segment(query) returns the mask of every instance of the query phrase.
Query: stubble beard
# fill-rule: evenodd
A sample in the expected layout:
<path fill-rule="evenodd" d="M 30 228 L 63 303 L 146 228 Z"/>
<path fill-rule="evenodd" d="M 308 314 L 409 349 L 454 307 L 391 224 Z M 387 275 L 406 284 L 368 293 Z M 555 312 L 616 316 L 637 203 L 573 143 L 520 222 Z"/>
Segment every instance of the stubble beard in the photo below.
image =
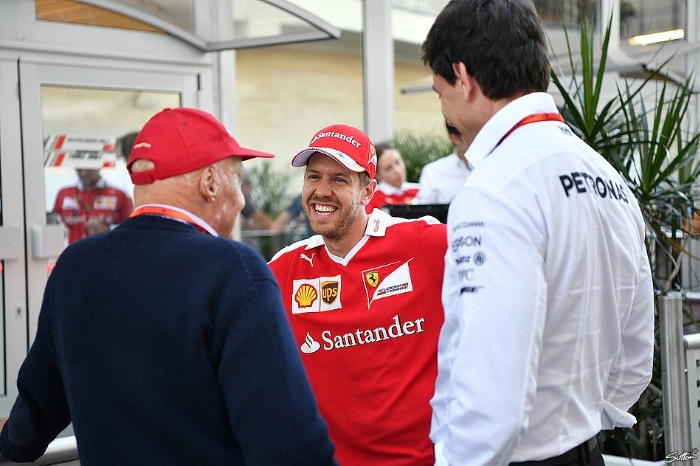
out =
<path fill-rule="evenodd" d="M 340 218 L 338 220 L 335 224 L 327 224 L 319 225 L 314 221 L 310 220 L 309 224 L 312 232 L 317 235 L 321 235 L 326 239 L 334 241 L 342 240 L 348 233 L 359 212 L 359 208 L 364 208 L 358 197 L 352 209 Z M 303 208 L 312 210 L 310 204 L 307 208 L 306 204 Z M 312 217 L 307 210 L 307 217 L 311 220 Z"/>

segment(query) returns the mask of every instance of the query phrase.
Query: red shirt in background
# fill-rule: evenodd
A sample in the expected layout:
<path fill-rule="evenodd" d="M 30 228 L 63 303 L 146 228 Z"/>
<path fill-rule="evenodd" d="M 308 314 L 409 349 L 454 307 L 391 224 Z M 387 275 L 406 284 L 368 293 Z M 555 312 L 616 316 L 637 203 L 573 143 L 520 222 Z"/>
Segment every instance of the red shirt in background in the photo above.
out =
<path fill-rule="evenodd" d="M 101 179 L 94 190 L 85 191 L 81 183 L 68 187 L 63 188 L 58 192 L 53 209 L 55 213 L 59 214 L 68 231 L 69 244 L 88 236 L 85 222 L 90 219 L 97 219 L 108 226 L 117 225 L 127 218 L 133 209 L 133 203 L 129 196 L 120 189 L 109 186 Z"/>

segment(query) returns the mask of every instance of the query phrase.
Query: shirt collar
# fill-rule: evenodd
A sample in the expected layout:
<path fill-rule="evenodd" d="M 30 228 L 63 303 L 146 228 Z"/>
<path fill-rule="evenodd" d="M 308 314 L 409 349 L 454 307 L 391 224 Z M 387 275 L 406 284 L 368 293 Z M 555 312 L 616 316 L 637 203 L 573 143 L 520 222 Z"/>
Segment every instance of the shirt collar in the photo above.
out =
<path fill-rule="evenodd" d="M 364 238 L 368 236 L 385 236 L 387 228 L 395 219 L 385 212 L 379 209 L 375 209 L 369 216 Z M 308 241 L 305 249 L 308 250 L 316 248 L 325 245 L 322 235 L 313 235 Z"/>
<path fill-rule="evenodd" d="M 195 223 L 203 228 L 209 233 L 213 236 L 218 236 L 215 230 L 206 222 L 199 217 L 192 213 L 184 209 L 173 206 L 162 204 L 144 204 L 143 207 L 151 206 L 156 207 L 165 208 L 177 211 L 184 214 L 190 218 Z M 173 220 L 178 221 L 182 223 L 188 223 L 181 220 L 174 218 L 170 218 Z"/>
<path fill-rule="evenodd" d="M 376 189 L 379 190 L 388 195 L 399 195 L 404 193 L 409 187 L 407 183 L 403 182 L 401 186 L 398 188 L 384 181 L 380 181 L 378 184 Z"/>
<path fill-rule="evenodd" d="M 475 167 L 493 151 L 504 136 L 517 124 L 524 118 L 535 113 L 545 113 L 558 112 L 553 97 L 546 93 L 538 92 L 525 95 L 510 102 L 491 117 L 481 129 L 468 149 L 465 155 L 471 166 Z"/>
<path fill-rule="evenodd" d="M 106 187 L 106 183 L 104 179 L 105 178 L 100 178 L 96 184 L 94 189 L 103 189 Z M 76 183 L 76 185 L 80 191 L 85 191 L 85 187 L 82 182 L 79 179 Z"/>

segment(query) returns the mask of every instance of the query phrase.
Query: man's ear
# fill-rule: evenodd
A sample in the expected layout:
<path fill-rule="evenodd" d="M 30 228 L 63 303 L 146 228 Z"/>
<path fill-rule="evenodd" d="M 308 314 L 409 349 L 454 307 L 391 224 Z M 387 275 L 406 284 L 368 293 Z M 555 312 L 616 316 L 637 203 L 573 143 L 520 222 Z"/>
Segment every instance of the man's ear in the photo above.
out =
<path fill-rule="evenodd" d="M 203 169 L 199 177 L 199 189 L 201 194 L 206 201 L 207 202 L 212 202 L 215 200 L 220 188 L 219 176 L 216 168 L 211 165 Z"/>
<path fill-rule="evenodd" d="M 367 186 L 364 188 L 363 193 L 362 204 L 365 206 L 370 202 L 376 189 L 377 183 L 376 179 L 371 179 Z"/>
<path fill-rule="evenodd" d="M 462 89 L 465 98 L 470 99 L 474 96 L 474 93 L 479 91 L 480 89 L 473 77 L 469 74 L 464 63 L 462 62 L 452 63 L 453 70 L 456 76 L 456 86 Z"/>

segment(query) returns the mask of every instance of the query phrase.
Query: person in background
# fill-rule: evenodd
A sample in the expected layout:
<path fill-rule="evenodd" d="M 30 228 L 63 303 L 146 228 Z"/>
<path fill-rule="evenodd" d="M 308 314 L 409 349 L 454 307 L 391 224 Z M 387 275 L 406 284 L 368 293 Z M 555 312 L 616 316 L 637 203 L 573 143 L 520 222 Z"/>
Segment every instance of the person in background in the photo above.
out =
<path fill-rule="evenodd" d="M 446 320 L 440 335 L 439 364 L 431 437 L 435 443 L 436 465 L 485 466 L 522 465 L 604 465 L 603 458 L 595 439 L 600 430 L 631 426 L 637 421 L 628 411 L 648 385 L 652 372 L 654 337 L 654 292 L 645 242 L 645 226 L 639 206 L 622 176 L 601 156 L 579 139 L 564 122 L 548 89 L 550 72 L 546 40 L 540 19 L 531 0 L 453 0 L 439 13 L 422 47 L 424 62 L 431 68 L 443 115 L 471 143 L 465 155 L 474 169 L 450 205 L 443 299 Z"/>
<path fill-rule="evenodd" d="M 449 204 L 464 184 L 471 171 L 471 167 L 465 156 L 469 143 L 455 127 L 446 122 L 446 128 L 454 149 L 452 153 L 426 165 L 421 169 L 419 180 L 419 192 L 415 202 L 422 204 Z"/>
<path fill-rule="evenodd" d="M 380 143 L 375 146 L 377 157 L 377 162 L 376 179 L 378 183 L 373 197 L 366 207 L 367 213 L 371 213 L 375 208 L 381 209 L 384 205 L 406 204 L 410 204 L 419 193 L 419 185 L 415 183 L 406 182 L 407 175 L 404 161 L 400 153 L 391 145 L 387 143 Z"/>
<path fill-rule="evenodd" d="M 262 210 L 260 209 L 252 198 L 252 181 L 249 175 L 245 173 L 243 178 L 242 187 L 242 191 L 244 195 L 245 204 L 240 213 L 243 222 L 241 226 L 241 230 L 270 230 L 272 226 L 272 221 L 268 215 Z"/>
<path fill-rule="evenodd" d="M 69 245 L 77 240 L 108 231 L 126 219 L 133 209 L 133 203 L 129 196 L 123 191 L 115 187 L 109 186 L 101 176 L 99 169 L 77 169 L 78 181 L 74 186 L 64 187 L 57 194 L 53 208 L 53 213 L 58 215 L 67 228 Z"/>
<path fill-rule="evenodd" d="M 429 219 L 409 220 L 393 218 L 379 209 L 367 215 L 365 208 L 375 190 L 376 153 L 367 135 L 354 127 L 337 124 L 320 130 L 307 148 L 299 152 L 292 160 L 293 167 L 306 167 L 302 191 L 302 202 L 315 236 L 286 247 L 271 259 L 270 266 L 280 285 L 284 304 L 306 369 L 337 452 L 336 457 L 341 465 L 384 466 L 429 466 L 434 463 L 433 448 L 428 436 L 431 412 L 429 400 L 434 391 L 438 332 L 444 320 L 440 297 L 446 242 L 445 225 Z"/>
<path fill-rule="evenodd" d="M 302 230 L 298 233 L 307 235 L 311 234 L 311 230 L 308 219 L 303 207 L 301 195 L 296 195 L 288 207 L 272 222 L 271 230 L 275 233 L 283 233 L 289 226 L 296 230 L 300 225 Z"/>
<path fill-rule="evenodd" d="M 163 109 L 149 120 L 137 137 L 127 166 L 132 179 L 137 209 L 114 230 L 69 245 L 59 258 L 47 284 L 34 341 L 17 377 L 19 394 L 0 435 L 0 454 L 11 461 L 28 462 L 40 458 L 49 443 L 72 421 L 82 465 L 229 465 L 301 466 L 334 464 L 333 449 L 318 411 L 286 318 L 277 284 L 261 256 L 246 245 L 229 239 L 242 204 L 242 160 L 272 155 L 241 147 L 212 115 L 194 108 Z"/>

